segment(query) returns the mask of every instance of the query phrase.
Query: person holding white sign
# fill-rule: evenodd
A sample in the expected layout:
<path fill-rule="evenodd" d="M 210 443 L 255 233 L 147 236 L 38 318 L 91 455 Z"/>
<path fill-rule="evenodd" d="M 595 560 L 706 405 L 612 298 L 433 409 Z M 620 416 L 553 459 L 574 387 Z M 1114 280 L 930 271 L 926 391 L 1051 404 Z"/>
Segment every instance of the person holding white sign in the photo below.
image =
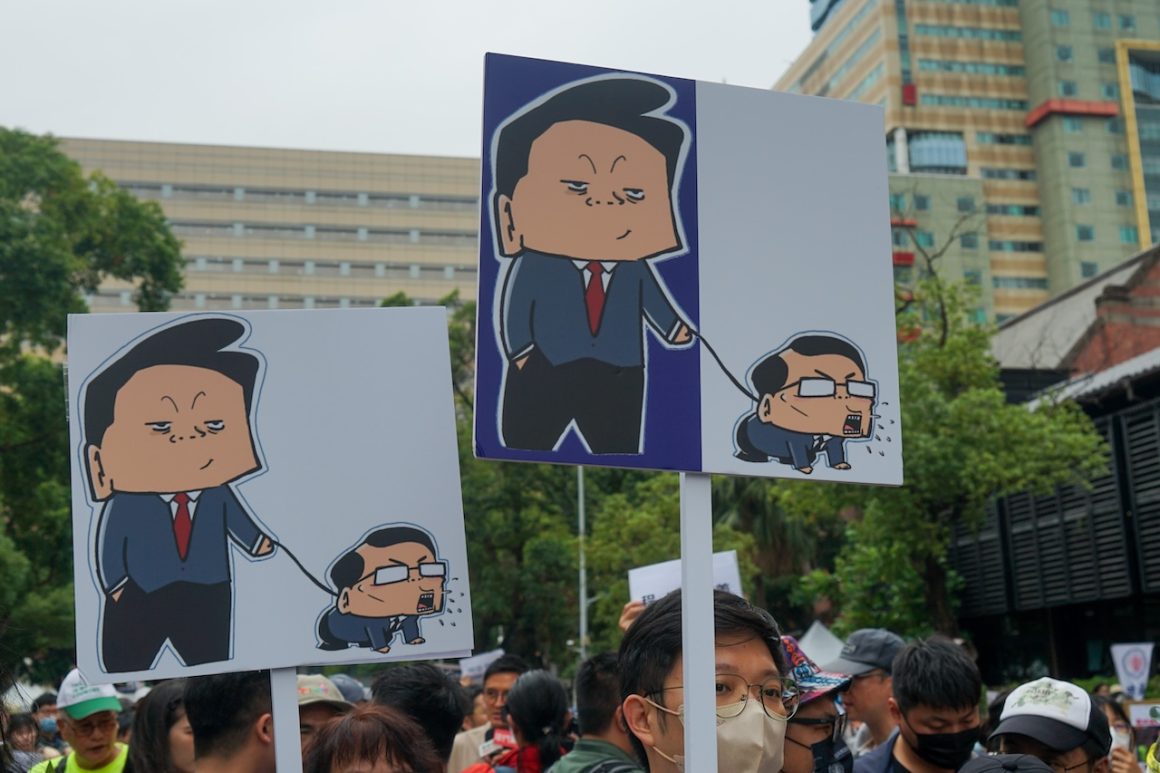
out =
<path fill-rule="evenodd" d="M 777 773 L 782 769 L 786 721 L 796 713 L 800 693 L 795 681 L 787 674 L 778 626 L 769 613 L 732 594 L 717 590 L 714 595 L 718 771 L 733 773 Z M 682 681 L 681 591 L 674 591 L 646 609 L 627 631 L 619 651 L 624 716 L 637 754 L 653 773 L 684 771 L 684 695 Z"/>

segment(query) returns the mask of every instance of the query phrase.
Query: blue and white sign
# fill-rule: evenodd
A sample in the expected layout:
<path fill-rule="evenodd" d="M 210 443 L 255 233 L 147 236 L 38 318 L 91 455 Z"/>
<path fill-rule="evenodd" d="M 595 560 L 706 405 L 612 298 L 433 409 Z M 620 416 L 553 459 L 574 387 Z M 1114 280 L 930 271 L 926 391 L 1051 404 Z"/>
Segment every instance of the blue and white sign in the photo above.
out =
<path fill-rule="evenodd" d="M 1142 700 L 1146 691 L 1148 679 L 1151 672 L 1151 665 L 1154 643 L 1124 643 L 1111 645 L 1111 652 L 1118 679 L 1129 697 L 1134 700 Z"/>
<path fill-rule="evenodd" d="M 899 485 L 902 473 L 886 163 L 880 107 L 548 61 L 488 54 L 485 67 L 475 431 L 476 454 L 483 458 L 816 479 Z"/>

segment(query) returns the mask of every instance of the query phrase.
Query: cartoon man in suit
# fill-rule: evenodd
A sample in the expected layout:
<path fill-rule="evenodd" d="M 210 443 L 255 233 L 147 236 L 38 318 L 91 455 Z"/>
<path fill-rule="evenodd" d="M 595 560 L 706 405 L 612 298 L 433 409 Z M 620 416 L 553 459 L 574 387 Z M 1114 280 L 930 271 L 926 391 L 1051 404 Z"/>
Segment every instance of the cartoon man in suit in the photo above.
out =
<path fill-rule="evenodd" d="M 261 468 L 250 421 L 260 361 L 253 353 L 233 348 L 248 332 L 240 320 L 221 318 L 198 318 L 155 331 L 120 355 L 89 380 L 83 391 L 84 451 L 92 499 L 103 504 L 97 531 L 96 570 L 104 597 L 101 633 L 101 664 L 110 673 L 152 669 L 167 639 L 186 666 L 231 658 L 232 597 L 229 541 L 250 559 L 271 554 L 275 546 L 236 495 L 230 483 Z"/>
<path fill-rule="evenodd" d="M 755 411 L 742 418 L 736 428 L 737 458 L 749 462 L 768 462 L 771 458 L 808 475 L 813 471 L 818 456 L 824 452 L 829 468 L 841 470 L 850 469 L 844 447 L 846 440 L 871 437 L 876 385 L 867 380 L 862 355 L 854 345 L 836 336 L 827 334 L 808 334 L 796 337 L 781 349 L 760 360 L 750 371 L 750 380 L 759 398 Z"/>
<path fill-rule="evenodd" d="M 319 650 L 342 650 L 352 646 L 370 648 L 382 653 L 389 653 L 396 633 L 400 633 L 405 643 L 415 645 L 425 643 L 420 631 L 420 618 L 443 612 L 447 565 L 437 557 L 434 539 L 424 530 L 410 525 L 396 525 L 375 530 L 335 562 L 330 571 L 331 580 L 338 591 L 335 606 L 323 613 L 318 622 Z"/>
<path fill-rule="evenodd" d="M 494 140 L 492 213 L 499 252 L 512 260 L 497 297 L 502 345 L 507 362 L 502 401 L 501 434 L 507 448 L 553 450 L 572 424 L 593 454 L 639 454 L 644 409 L 646 324 L 667 348 L 691 343 L 692 331 L 648 260 L 683 251 L 679 216 L 674 206 L 687 136 L 685 125 L 663 114 L 676 98 L 671 88 L 648 78 L 618 76 L 581 81 L 523 108 L 500 127 Z"/>

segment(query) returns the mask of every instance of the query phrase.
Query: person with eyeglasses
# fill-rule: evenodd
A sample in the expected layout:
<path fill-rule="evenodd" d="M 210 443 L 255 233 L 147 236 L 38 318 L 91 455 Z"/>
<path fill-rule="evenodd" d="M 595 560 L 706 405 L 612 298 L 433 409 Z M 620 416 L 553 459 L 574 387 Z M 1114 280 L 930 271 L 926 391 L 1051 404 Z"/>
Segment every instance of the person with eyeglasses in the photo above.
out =
<path fill-rule="evenodd" d="M 782 648 L 801 695 L 797 712 L 788 720 L 782 773 L 852 773 L 854 759 L 844 739 L 847 715 L 838 698 L 852 683 L 849 675 L 822 670 L 800 647 L 793 636 L 782 636 Z"/>
<path fill-rule="evenodd" d="M 776 621 L 766 611 L 731 593 L 714 591 L 715 668 L 718 771 L 733 773 L 777 773 L 782 769 L 786 723 L 798 709 L 799 691 L 796 682 L 788 674 Z M 618 654 L 623 714 L 637 758 L 653 773 L 684 771 L 684 704 L 682 650 L 681 595 L 678 589 L 646 608 L 626 632 Z"/>
<path fill-rule="evenodd" d="M 447 565 L 437 557 L 434 539 L 424 530 L 410 525 L 395 525 L 376 530 L 338 559 L 330 570 L 330 578 L 337 591 L 335 606 L 320 617 L 318 624 L 319 650 L 344 650 L 351 646 L 373 649 L 381 653 L 390 653 L 392 640 L 398 632 L 406 644 L 415 645 L 425 643 L 420 630 L 420 619 L 443 612 Z"/>
<path fill-rule="evenodd" d="M 121 710 L 121 704 L 114 687 L 108 684 L 92 685 L 85 682 L 78 670 L 74 669 L 64 678 L 57 696 L 58 726 L 61 736 L 72 749 L 65 757 L 42 762 L 32 767 L 30 773 L 121 773 L 127 770 L 128 747 L 117 740 L 118 723 L 117 716 Z"/>
<path fill-rule="evenodd" d="M 1109 753 L 1112 745 L 1112 737 L 1107 716 L 1084 689 L 1071 683 L 1045 677 L 1016 687 L 1007 698 L 999 722 L 990 738 L 999 740 L 1001 752 L 1005 754 L 1027 754 L 1040 758 L 1057 773 L 1110 773 Z"/>
<path fill-rule="evenodd" d="M 898 727 L 887 741 L 871 752 L 855 760 L 853 773 L 953 773 L 971 759 L 980 736 L 981 719 L 979 705 L 982 689 L 982 679 L 976 664 L 959 645 L 942 636 L 933 636 L 927 639 L 910 643 L 899 651 L 892 663 L 893 685 L 888 707 Z"/>
<path fill-rule="evenodd" d="M 529 670 L 527 662 L 517 655 L 508 653 L 503 655 L 488 665 L 483 678 L 483 698 L 488 720 L 486 724 L 456 734 L 447 768 L 448 773 L 458 773 L 482 759 L 489 760 L 508 750 L 518 747 L 515 738 L 508 725 L 507 717 L 504 711 L 508 694 L 518 677 Z"/>
<path fill-rule="evenodd" d="M 796 337 L 781 349 L 763 358 L 751 368 L 749 375 L 758 402 L 754 410 L 738 422 L 735 433 L 737 450 L 735 456 L 742 461 L 760 463 L 772 460 L 791 466 L 803 474 L 811 474 L 823 454 L 829 469 L 847 470 L 851 467 L 845 451 L 845 441 L 870 438 L 877 386 L 867 379 L 865 361 L 855 345 L 834 335 L 809 334 Z"/>
<path fill-rule="evenodd" d="M 821 667 L 826 671 L 849 674 L 852 682 L 840 698 L 850 723 L 860 723 L 861 727 L 847 741 L 855 758 L 862 756 L 887 741 L 891 736 L 898 724 L 889 711 L 889 701 L 893 693 L 892 662 L 905 643 L 902 638 L 889 630 L 878 628 L 869 628 L 856 630 L 849 636 L 838 657 Z"/>

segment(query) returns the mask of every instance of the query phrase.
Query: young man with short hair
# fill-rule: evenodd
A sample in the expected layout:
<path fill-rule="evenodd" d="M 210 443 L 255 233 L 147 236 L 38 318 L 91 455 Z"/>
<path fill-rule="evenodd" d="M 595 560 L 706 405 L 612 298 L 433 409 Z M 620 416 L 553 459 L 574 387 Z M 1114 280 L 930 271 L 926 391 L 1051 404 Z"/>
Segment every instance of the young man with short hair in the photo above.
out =
<path fill-rule="evenodd" d="M 530 669 L 528 664 L 517 655 L 505 654 L 490 664 L 484 673 L 483 686 L 484 703 L 488 713 L 488 723 L 460 733 L 455 736 L 448 768 L 449 773 L 458 773 L 484 757 L 490 757 L 509 748 L 515 748 L 515 741 L 510 731 L 503 711 L 508 693 L 518 677 Z"/>
<path fill-rule="evenodd" d="M 128 747 L 117 740 L 118 723 L 117 716 L 122 708 L 113 685 L 90 685 L 84 681 L 78 670 L 72 669 L 62 683 L 56 701 L 58 712 L 57 723 L 61 737 L 71 748 L 71 752 L 62 758 L 40 762 L 31 769 L 30 773 L 120 773 L 124 770 L 128 756 Z"/>
<path fill-rule="evenodd" d="M 777 773 L 782 767 L 786 721 L 797 709 L 798 693 L 794 680 L 786 675 L 778 627 L 772 616 L 732 593 L 714 592 L 714 621 L 717 700 L 717 746 L 718 770 L 733 773 Z M 681 596 L 679 589 L 646 608 L 625 634 L 619 651 L 622 709 L 636 754 L 650 772 L 669 773 L 684 769 L 684 706 L 682 648 Z"/>
<path fill-rule="evenodd" d="M 1002 754 L 1029 754 L 1042 760 L 1056 771 L 1083 771 L 1087 773 L 1107 773 L 1109 766 L 1108 757 L 1112 739 L 1106 715 L 1091 699 L 1088 693 L 1074 684 L 1045 677 L 1016 687 L 1007 698 L 999 723 L 990 738 L 999 740 Z"/>
<path fill-rule="evenodd" d="M 187 717 L 194 734 L 196 773 L 276 773 L 272 708 L 269 671 L 262 670 L 191 678 L 187 683 L 183 698 Z"/>
<path fill-rule="evenodd" d="M 430 663 L 418 663 L 385 670 L 376 678 L 372 686 L 374 703 L 397 709 L 412 718 L 424 731 L 444 763 L 449 762 L 455 737 L 471 707 L 463 688 L 447 674 Z"/>
<path fill-rule="evenodd" d="M 971 758 L 980 728 L 979 702 L 982 692 L 982 679 L 977 667 L 963 649 L 946 638 L 936 636 L 904 646 L 892 662 L 893 694 L 888 703 L 890 713 L 899 726 L 894 734 L 874 751 L 855 760 L 854 773 L 946 773 L 957 770 Z"/>
<path fill-rule="evenodd" d="M 859 629 L 850 635 L 838 658 L 822 667 L 828 671 L 850 674 L 853 680 L 841 699 L 850 722 L 862 722 L 862 728 L 851 743 L 851 750 L 855 758 L 867 753 L 888 740 L 898 725 L 890 713 L 888 702 L 893 694 L 892 661 L 905 644 L 902 638 L 887 629 Z"/>
<path fill-rule="evenodd" d="M 574 693 L 580 736 L 573 749 L 550 769 L 550 773 L 638 773 L 642 770 L 636 763 L 632 746 L 620 702 L 620 680 L 617 654 L 606 652 L 594 656 L 583 662 L 577 672 Z"/>

